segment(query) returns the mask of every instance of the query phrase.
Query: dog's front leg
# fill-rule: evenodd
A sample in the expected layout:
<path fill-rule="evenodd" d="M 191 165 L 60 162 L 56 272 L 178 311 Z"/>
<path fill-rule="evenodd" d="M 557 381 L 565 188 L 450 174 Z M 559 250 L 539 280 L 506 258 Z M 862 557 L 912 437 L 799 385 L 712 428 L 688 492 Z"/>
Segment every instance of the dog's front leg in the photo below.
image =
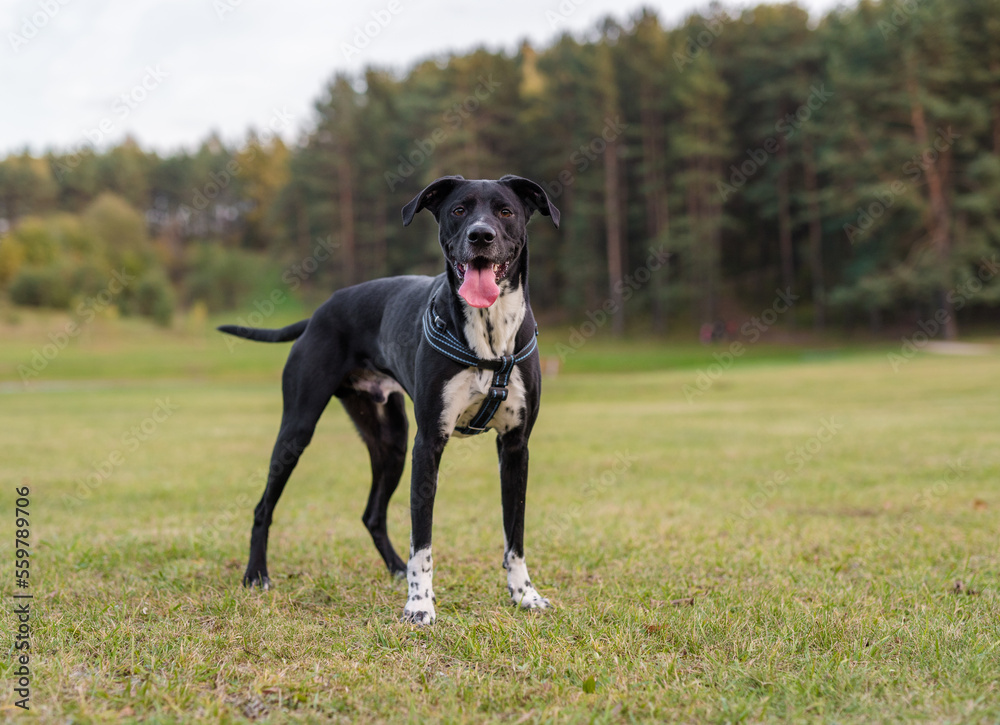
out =
<path fill-rule="evenodd" d="M 436 600 L 433 587 L 433 563 L 431 547 L 434 502 L 437 484 L 439 463 L 447 439 L 438 433 L 428 434 L 418 430 L 413 449 L 411 488 L 411 540 L 410 557 L 407 567 L 408 597 L 403 613 L 403 621 L 419 624 L 432 624 L 436 618 L 435 605 Z"/>
<path fill-rule="evenodd" d="M 531 583 L 525 561 L 523 541 L 524 535 L 524 519 L 528 469 L 528 455 L 527 434 L 521 428 L 497 437 L 497 443 L 500 468 L 505 545 L 503 565 L 507 572 L 508 591 L 514 604 L 526 609 L 543 609 L 551 607 L 549 600 L 541 596 Z"/>

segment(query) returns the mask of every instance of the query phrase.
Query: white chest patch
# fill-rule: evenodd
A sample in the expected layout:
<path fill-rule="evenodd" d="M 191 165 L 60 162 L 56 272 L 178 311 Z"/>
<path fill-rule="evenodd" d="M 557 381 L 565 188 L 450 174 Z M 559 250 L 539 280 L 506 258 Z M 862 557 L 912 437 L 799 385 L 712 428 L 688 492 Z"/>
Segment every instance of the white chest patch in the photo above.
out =
<path fill-rule="evenodd" d="M 522 324 L 526 311 L 522 287 L 512 291 L 509 282 L 505 281 L 500 284 L 501 293 L 496 302 L 489 308 L 481 309 L 465 307 L 466 322 L 464 331 L 467 344 L 481 359 L 494 359 L 515 352 L 516 335 Z"/>
<path fill-rule="evenodd" d="M 515 352 L 516 335 L 523 322 L 526 311 L 522 287 L 512 291 L 506 281 L 501 286 L 501 295 L 491 307 L 484 309 L 466 308 L 465 341 L 481 359 L 495 359 Z M 456 427 L 465 427 L 479 411 L 492 383 L 493 371 L 468 369 L 461 372 L 446 383 L 443 392 L 441 429 L 446 437 L 453 434 L 462 437 L 466 435 L 455 431 Z M 521 424 L 524 415 L 525 397 L 523 381 L 519 370 L 515 367 L 510 376 L 507 399 L 501 404 L 488 426 L 502 435 Z"/>
<path fill-rule="evenodd" d="M 453 435 L 463 437 L 467 434 L 454 431 L 456 427 L 465 427 L 479 411 L 492 382 L 493 372 L 488 370 L 483 371 L 470 369 L 460 372 L 445 385 L 443 393 L 444 403 L 441 419 L 441 430 L 445 436 Z M 522 422 L 525 401 L 524 388 L 519 369 L 515 367 L 510 376 L 507 399 L 502 403 L 489 424 L 490 428 L 495 430 L 501 435 L 518 426 Z"/>

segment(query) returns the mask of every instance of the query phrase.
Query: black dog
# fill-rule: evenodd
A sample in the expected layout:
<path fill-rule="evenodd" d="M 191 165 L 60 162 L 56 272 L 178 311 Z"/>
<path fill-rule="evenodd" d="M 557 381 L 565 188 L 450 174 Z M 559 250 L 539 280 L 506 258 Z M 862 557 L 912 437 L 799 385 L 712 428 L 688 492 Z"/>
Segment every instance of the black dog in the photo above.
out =
<path fill-rule="evenodd" d="M 547 215 L 558 228 L 560 214 L 539 184 L 510 174 L 498 180 L 466 180 L 460 176 L 442 177 L 428 186 L 402 209 L 404 227 L 420 209 L 429 209 L 438 221 L 440 242 L 447 262 L 445 273 L 435 277 L 407 276 L 379 279 L 337 291 L 308 319 L 275 331 L 223 325 L 219 330 L 251 340 L 281 342 L 296 340 L 283 372 L 283 416 L 264 493 L 255 510 L 245 585 L 269 587 L 266 559 L 268 531 L 276 504 L 325 407 L 333 395 L 342 402 L 368 448 L 374 477 L 363 520 L 391 574 L 408 578 L 408 596 L 402 619 L 428 625 L 435 620 L 431 542 L 433 511 L 440 458 L 449 437 L 497 430 L 508 590 L 514 603 L 526 609 L 547 608 L 550 603 L 532 587 L 524 560 L 523 527 L 528 468 L 528 440 L 539 410 L 540 370 L 535 341 L 537 331 L 527 292 L 528 260 L 526 224 L 534 211 Z M 411 503 L 412 528 L 409 563 L 405 565 L 390 543 L 386 523 L 387 504 L 403 472 L 408 435 L 403 392 L 412 398 L 417 429 L 412 460 Z"/>

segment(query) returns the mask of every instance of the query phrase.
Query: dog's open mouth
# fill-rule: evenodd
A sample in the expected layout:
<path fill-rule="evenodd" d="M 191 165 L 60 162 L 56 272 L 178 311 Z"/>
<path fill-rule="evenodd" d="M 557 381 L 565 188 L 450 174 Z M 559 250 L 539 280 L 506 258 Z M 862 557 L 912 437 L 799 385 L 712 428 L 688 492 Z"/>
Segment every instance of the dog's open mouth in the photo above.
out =
<path fill-rule="evenodd" d="M 481 257 L 477 257 L 465 264 L 452 260 L 461 284 L 459 293 L 468 304 L 477 308 L 486 308 L 491 306 L 496 300 L 499 295 L 499 284 L 504 278 L 508 272 L 511 260 L 495 263 Z"/>
<path fill-rule="evenodd" d="M 470 265 L 476 268 L 488 268 L 491 264 L 489 261 L 483 258 L 476 258 L 470 263 L 461 263 L 453 261 L 453 265 L 458 273 L 460 280 L 464 280 L 467 270 Z M 495 276 L 496 283 L 499 283 L 506 275 L 510 265 L 510 260 L 500 263 L 492 263 L 492 269 Z"/>

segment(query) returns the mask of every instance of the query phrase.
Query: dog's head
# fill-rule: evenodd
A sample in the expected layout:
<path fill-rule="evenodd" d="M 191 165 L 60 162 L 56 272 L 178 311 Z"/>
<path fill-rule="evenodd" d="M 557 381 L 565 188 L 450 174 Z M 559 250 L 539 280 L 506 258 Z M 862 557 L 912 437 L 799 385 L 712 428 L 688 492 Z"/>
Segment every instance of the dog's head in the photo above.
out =
<path fill-rule="evenodd" d="M 479 308 L 490 307 L 500 294 L 500 284 L 506 279 L 517 285 L 524 271 L 521 259 L 527 243 L 526 224 L 535 211 L 550 217 L 555 227 L 559 226 L 560 214 L 540 185 L 525 178 L 508 175 L 496 180 L 467 180 L 460 176 L 445 176 L 431 183 L 402 209 L 403 225 L 408 225 L 418 211 L 425 208 L 431 211 L 439 225 L 439 239 L 448 264 L 448 276 L 458 287 L 458 292 L 469 305 Z"/>

